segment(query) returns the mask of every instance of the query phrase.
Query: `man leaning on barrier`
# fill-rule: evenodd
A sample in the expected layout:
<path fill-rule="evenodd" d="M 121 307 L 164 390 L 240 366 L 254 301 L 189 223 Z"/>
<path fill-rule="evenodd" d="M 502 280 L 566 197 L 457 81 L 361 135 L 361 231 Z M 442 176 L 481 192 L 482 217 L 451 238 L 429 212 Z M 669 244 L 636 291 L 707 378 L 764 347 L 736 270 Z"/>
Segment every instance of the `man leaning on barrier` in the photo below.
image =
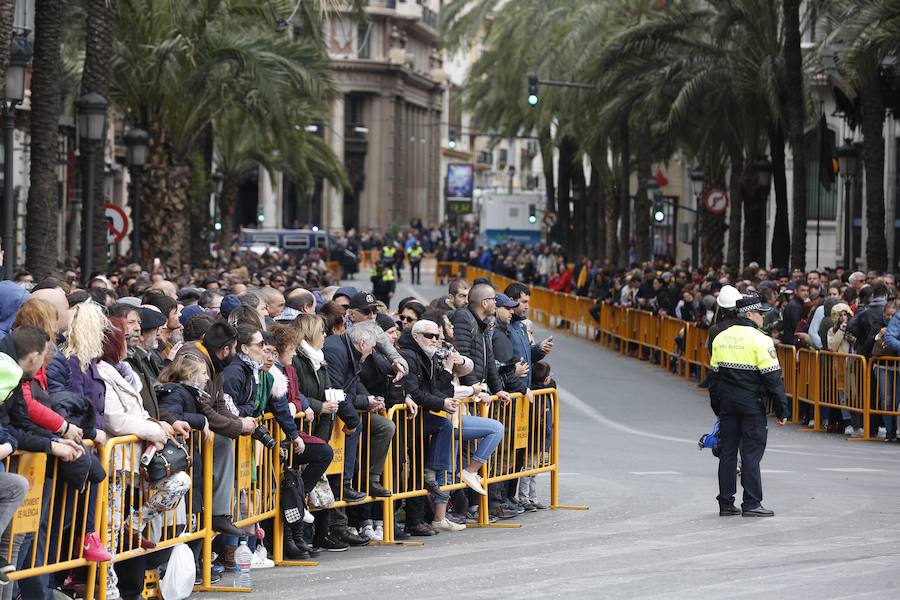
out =
<path fill-rule="evenodd" d="M 734 325 L 723 331 L 714 339 L 710 363 L 711 369 L 709 390 L 712 409 L 720 419 L 721 452 L 718 471 L 720 516 L 771 517 L 775 513 L 762 506 L 762 488 L 760 464 L 765 448 L 767 435 L 766 395 L 774 399 L 777 426 L 786 424 L 789 411 L 775 348 L 771 338 L 759 330 L 763 321 L 763 314 L 772 308 L 755 295 L 742 297 L 735 305 L 738 315 Z M 734 506 L 738 447 L 741 451 L 743 499 L 741 510 Z"/>

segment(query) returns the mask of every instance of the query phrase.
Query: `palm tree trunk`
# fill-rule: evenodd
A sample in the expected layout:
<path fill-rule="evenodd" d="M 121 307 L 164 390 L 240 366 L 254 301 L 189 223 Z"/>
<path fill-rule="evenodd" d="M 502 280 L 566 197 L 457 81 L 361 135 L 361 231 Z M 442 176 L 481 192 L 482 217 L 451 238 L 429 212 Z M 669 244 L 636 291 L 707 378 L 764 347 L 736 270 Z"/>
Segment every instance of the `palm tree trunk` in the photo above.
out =
<path fill-rule="evenodd" d="M 112 46 L 116 26 L 117 0 L 89 0 L 86 21 L 86 42 L 85 57 L 80 94 L 95 92 L 109 100 L 110 96 L 110 71 L 113 51 Z M 105 169 L 104 152 L 104 141 L 95 142 L 95 185 L 93 201 L 94 205 L 93 264 L 96 270 L 105 272 L 108 268 L 107 243 L 107 225 L 104 216 L 104 173 Z M 83 182 L 87 180 L 88 162 L 85 157 L 87 153 L 82 150 L 80 164 Z M 89 144 L 88 140 L 82 139 L 80 143 Z M 86 197 L 83 201 L 92 201 Z"/>
<path fill-rule="evenodd" d="M 788 216 L 788 208 L 784 133 L 782 127 L 777 127 L 770 134 L 770 141 L 773 182 L 775 191 L 776 212 L 773 228 L 773 236 L 771 248 L 772 264 L 780 268 L 787 268 L 789 264 L 794 263 L 791 259 L 791 235 Z"/>
<path fill-rule="evenodd" d="M 867 225 L 866 248 L 866 269 L 882 272 L 887 270 L 887 247 L 885 234 L 884 171 L 885 153 L 884 149 L 883 126 L 885 110 L 878 74 L 872 74 L 862 80 L 861 103 L 862 112 L 861 125 L 863 136 L 863 154 L 865 171 L 866 219 Z"/>
<path fill-rule="evenodd" d="M 572 229 L 575 238 L 572 250 L 576 259 L 586 255 L 589 247 L 588 238 L 593 235 L 588 226 L 588 201 L 587 186 L 584 173 L 583 161 L 576 153 L 572 167 L 573 200 L 574 208 Z"/>
<path fill-rule="evenodd" d="M 37 0 L 35 7 L 35 26 L 31 89 L 31 127 L 30 183 L 25 226 L 27 256 L 26 267 L 39 280 L 55 271 L 57 264 L 56 254 L 58 233 L 56 220 L 58 212 L 57 196 L 58 190 L 56 170 L 59 122 L 61 111 L 61 60 L 60 49 L 64 0 Z"/>
<path fill-rule="evenodd" d="M 555 202 L 556 196 L 555 179 L 553 167 L 553 154 L 551 144 L 551 134 L 549 128 L 545 128 L 540 132 L 538 141 L 542 160 L 542 164 L 545 180 L 546 199 L 545 214 L 555 212 Z M 548 240 L 551 238 L 548 231 Z"/>
<path fill-rule="evenodd" d="M 725 213 L 715 214 L 701 208 L 700 218 L 701 234 L 700 243 L 700 266 L 705 269 L 717 268 L 723 263 L 724 236 L 727 218 Z M 706 195 L 710 189 L 723 187 L 722 177 L 713 176 L 710 169 L 703 167 L 708 176 L 702 194 Z"/>
<path fill-rule="evenodd" d="M 558 233 L 558 241 L 569 254 L 575 247 L 571 242 L 572 232 L 571 228 L 572 222 L 570 208 L 572 197 L 574 159 L 576 148 L 574 141 L 569 137 L 564 137 L 559 146 L 559 157 L 557 178 L 558 182 L 557 193 Z"/>
<path fill-rule="evenodd" d="M 4 81 L 9 62 L 16 0 L 0 0 L 0 81 Z"/>
<path fill-rule="evenodd" d="M 652 159 L 650 151 L 651 140 L 649 127 L 645 125 L 640 127 L 636 141 L 637 175 L 637 189 L 635 197 L 635 236 L 637 259 L 640 263 L 652 260 L 652 249 L 650 237 L 650 200 L 648 196 L 647 181 L 652 175 Z"/>
<path fill-rule="evenodd" d="M 807 203 L 806 160 L 804 142 L 804 78 L 801 45 L 800 10 L 802 0 L 783 0 L 783 9 L 785 80 L 785 99 L 789 138 L 792 152 L 793 208 L 792 238 L 789 242 L 791 268 L 805 270 L 806 251 Z"/>
<path fill-rule="evenodd" d="M 209 200 L 211 192 L 210 166 L 202 152 L 198 151 L 192 156 L 191 193 L 190 246 L 190 264 L 195 265 L 201 265 L 210 258 L 209 241 L 210 243 L 211 221 L 209 207 Z"/>
<path fill-rule="evenodd" d="M 743 196 L 741 183 L 741 176 L 744 166 L 744 161 L 742 149 L 738 144 L 730 144 L 729 152 L 730 173 L 729 177 L 730 205 L 729 211 L 727 261 L 733 270 L 739 271 L 743 265 L 741 261 L 741 251 Z"/>
<path fill-rule="evenodd" d="M 744 192 L 744 222 L 743 253 L 744 263 L 756 262 L 762 265 L 765 264 L 763 249 L 765 245 L 765 230 L 760 228 L 760 198 L 759 187 L 756 182 L 754 167 L 752 161 L 747 161 L 742 176 L 742 184 Z M 762 237 L 762 243 L 759 242 Z"/>
<path fill-rule="evenodd" d="M 606 202 L 605 187 L 601 179 L 600 171 L 592 160 L 591 181 L 588 193 L 590 212 L 588 219 L 589 225 L 588 230 L 593 232 L 592 244 L 588 246 L 588 254 L 596 258 L 609 257 L 605 255 L 607 243 L 606 238 L 607 234 L 606 223 Z"/>
<path fill-rule="evenodd" d="M 142 255 L 149 261 L 157 257 L 166 265 L 176 269 L 189 258 L 189 250 L 191 183 L 191 164 L 188 158 L 174 154 L 168 144 L 165 132 L 158 121 L 148 126 L 149 139 L 147 165 L 142 178 L 142 204 L 154 208 L 145 212 L 146 218 L 142 219 Z"/>
<path fill-rule="evenodd" d="M 235 173 L 225 173 L 223 181 L 220 202 L 220 216 L 222 227 L 219 243 L 220 248 L 229 248 L 235 238 L 236 227 L 235 218 L 235 213 L 239 195 L 240 179 L 240 175 Z"/>
<path fill-rule="evenodd" d="M 620 168 L 621 166 L 619 193 L 619 212 L 621 223 L 619 238 L 619 245 L 618 266 L 628 268 L 630 260 L 630 244 L 631 240 L 630 223 L 631 211 L 630 188 L 630 149 L 629 128 L 627 119 L 623 119 L 620 132 L 620 145 L 621 155 Z"/>

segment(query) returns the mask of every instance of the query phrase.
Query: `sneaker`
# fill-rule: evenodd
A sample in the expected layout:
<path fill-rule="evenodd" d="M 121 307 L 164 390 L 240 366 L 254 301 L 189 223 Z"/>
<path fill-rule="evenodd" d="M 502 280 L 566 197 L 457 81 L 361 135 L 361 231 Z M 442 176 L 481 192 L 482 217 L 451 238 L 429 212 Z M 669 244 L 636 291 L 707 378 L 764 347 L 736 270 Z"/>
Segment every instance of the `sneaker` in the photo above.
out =
<path fill-rule="evenodd" d="M 852 436 L 853 437 L 861 438 L 865 436 L 863 428 L 860 427 L 855 430 Z"/>
<path fill-rule="evenodd" d="M 366 538 L 370 541 L 375 541 L 379 542 L 383 541 L 383 528 L 374 529 L 372 525 L 366 525 L 359 529 L 359 533 L 360 537 Z"/>
<path fill-rule="evenodd" d="M 518 515 L 519 514 L 523 514 L 525 511 L 523 507 L 514 500 L 507 498 L 502 504 L 508 509 L 514 512 Z"/>
<path fill-rule="evenodd" d="M 475 507 L 467 513 L 466 520 L 465 522 L 468 524 L 476 524 L 480 523 L 480 520 L 477 507 Z M 488 518 L 488 523 L 496 523 L 498 519 L 495 515 L 489 513 Z"/>
<path fill-rule="evenodd" d="M 251 569 L 261 569 L 274 568 L 275 564 L 272 560 L 267 557 L 264 548 L 261 553 L 259 550 L 263 548 L 261 545 L 257 547 L 257 551 L 253 552 L 250 565 Z"/>
<path fill-rule="evenodd" d="M 496 517 L 500 519 L 510 519 L 514 518 L 518 516 L 517 512 L 508 508 L 505 504 L 499 504 L 490 509 L 490 515 Z"/>
<path fill-rule="evenodd" d="M 877 437 L 880 439 L 885 439 L 886 437 L 886 428 L 884 427 L 880 427 L 878 428 Z"/>
<path fill-rule="evenodd" d="M 487 493 L 482 486 L 480 479 L 476 473 L 472 473 L 465 469 L 462 469 L 459 476 L 462 483 L 464 483 L 472 490 L 481 495 L 487 495 Z"/>
<path fill-rule="evenodd" d="M 432 528 L 436 529 L 440 531 L 452 532 L 456 532 L 461 531 L 466 529 L 466 526 L 463 524 L 458 524 L 451 521 L 445 517 L 442 521 L 433 521 L 431 524 Z"/>
<path fill-rule="evenodd" d="M 16 570 L 15 565 L 10 564 L 2 557 L 0 557 L 0 586 L 4 586 L 10 583 L 10 578 L 9 580 L 8 574 Z"/>
<path fill-rule="evenodd" d="M 535 509 L 540 510 L 544 510 L 549 509 L 549 506 L 541 502 L 535 498 L 533 498 L 529 500 L 530 505 L 534 507 Z"/>
<path fill-rule="evenodd" d="M 465 516 L 450 512 L 448 512 L 446 518 L 452 522 L 459 524 L 466 524 L 467 520 L 466 516 Z"/>
<path fill-rule="evenodd" d="M 111 554 L 101 545 L 97 532 L 90 532 L 85 535 L 83 547 L 83 557 L 87 560 L 93 562 L 109 562 L 112 558 Z"/>
<path fill-rule="evenodd" d="M 530 501 L 525 501 L 520 505 L 524 510 L 526 512 L 537 512 L 538 508 L 533 505 Z"/>
<path fill-rule="evenodd" d="M 210 585 L 218 583 L 221 579 L 223 575 L 211 571 Z M 195 581 L 194 585 L 199 586 L 203 584 L 201 572 L 197 572 L 195 575 Z"/>
<path fill-rule="evenodd" d="M 315 549 L 331 552 L 342 552 L 348 550 L 349 545 L 336 538 L 330 533 L 322 538 L 314 540 L 313 544 Z"/>
<path fill-rule="evenodd" d="M 844 431 L 844 435 L 848 436 L 852 436 L 855 432 L 853 426 L 849 425 L 845 427 Z"/>
<path fill-rule="evenodd" d="M 347 528 L 348 529 L 333 530 L 331 535 L 337 539 L 351 546 L 357 547 L 360 546 L 364 546 L 368 544 L 369 540 L 358 535 L 354 530 Z"/>
<path fill-rule="evenodd" d="M 809 420 L 807 424 L 807 428 L 814 428 L 815 426 L 815 421 L 813 420 Z"/>

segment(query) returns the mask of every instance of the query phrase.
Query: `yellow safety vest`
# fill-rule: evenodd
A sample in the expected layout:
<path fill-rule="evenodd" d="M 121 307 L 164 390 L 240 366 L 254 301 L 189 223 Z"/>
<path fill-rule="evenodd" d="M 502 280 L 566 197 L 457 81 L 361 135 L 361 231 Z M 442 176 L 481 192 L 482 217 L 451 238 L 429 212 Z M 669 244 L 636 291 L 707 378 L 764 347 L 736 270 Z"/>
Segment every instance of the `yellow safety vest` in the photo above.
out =
<path fill-rule="evenodd" d="M 410 260 L 414 262 L 422 259 L 423 253 L 424 255 L 424 250 L 420 247 L 412 247 L 407 254 Z"/>
<path fill-rule="evenodd" d="M 382 281 L 386 282 L 395 280 L 393 269 L 386 269 L 381 272 L 381 277 Z M 373 269 L 372 274 L 373 278 L 379 276 L 377 269 Z"/>

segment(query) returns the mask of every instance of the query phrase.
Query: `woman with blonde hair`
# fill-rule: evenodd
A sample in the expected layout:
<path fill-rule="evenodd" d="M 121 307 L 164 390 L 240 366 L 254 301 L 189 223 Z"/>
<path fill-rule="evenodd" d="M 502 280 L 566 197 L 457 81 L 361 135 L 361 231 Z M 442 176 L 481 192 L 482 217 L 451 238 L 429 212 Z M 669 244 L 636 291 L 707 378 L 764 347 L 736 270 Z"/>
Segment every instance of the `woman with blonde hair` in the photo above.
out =
<path fill-rule="evenodd" d="M 66 339 L 61 348 L 63 354 L 68 360 L 72 376 L 72 391 L 88 398 L 95 407 L 95 429 L 104 430 L 105 397 L 106 391 L 105 384 L 98 371 L 97 365 L 103 353 L 104 334 L 109 328 L 109 323 L 100 306 L 90 299 L 73 307 L 71 320 L 65 335 Z"/>

